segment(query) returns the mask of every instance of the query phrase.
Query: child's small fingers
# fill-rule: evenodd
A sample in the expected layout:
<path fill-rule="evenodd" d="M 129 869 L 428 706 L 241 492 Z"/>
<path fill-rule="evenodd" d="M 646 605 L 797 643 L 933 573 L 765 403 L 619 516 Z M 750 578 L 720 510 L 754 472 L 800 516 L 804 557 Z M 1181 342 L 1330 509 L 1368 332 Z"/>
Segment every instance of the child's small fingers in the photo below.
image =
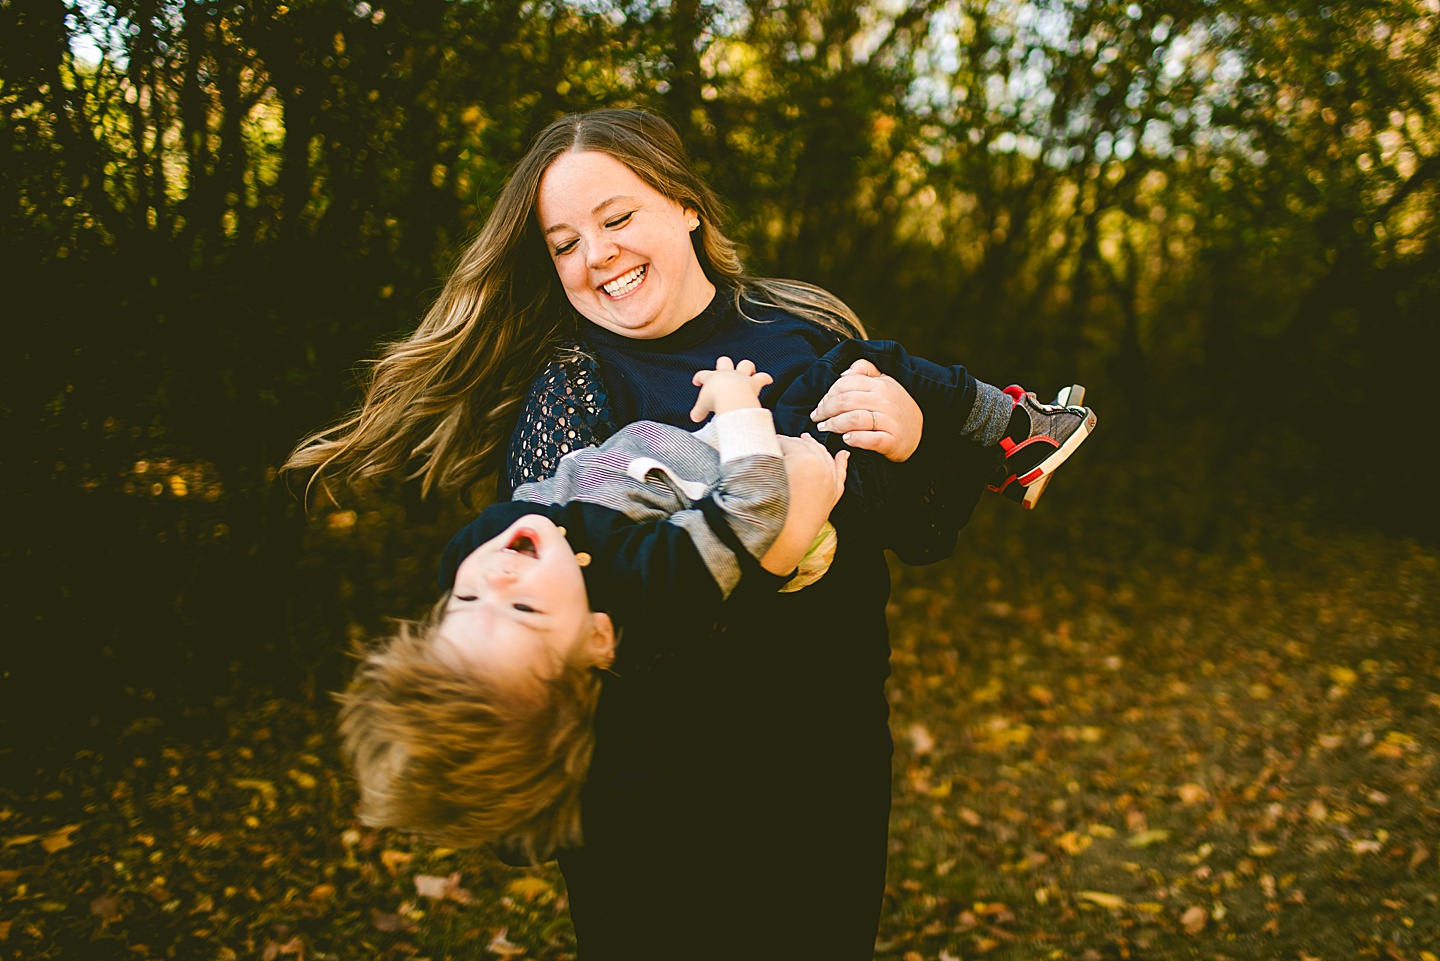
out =
<path fill-rule="evenodd" d="M 847 374 L 858 374 L 863 376 L 872 377 L 881 376 L 880 372 L 873 363 L 865 359 L 857 359 L 846 371 Z"/>
<path fill-rule="evenodd" d="M 692 422 L 699 423 L 703 421 L 707 415 L 708 411 L 702 405 L 698 404 L 690 411 L 689 415 Z"/>
<path fill-rule="evenodd" d="M 747 376 L 753 375 L 756 371 L 756 366 L 753 361 L 746 359 L 742 359 L 737 363 L 735 368 L 738 372 Z"/>
<path fill-rule="evenodd" d="M 729 371 L 735 369 L 735 365 L 731 358 L 727 356 L 721 356 L 717 358 L 715 368 L 718 371 Z"/>
<path fill-rule="evenodd" d="M 768 373 L 762 372 L 758 372 L 752 375 L 753 379 L 761 386 L 767 386 L 774 383 L 773 378 Z"/>

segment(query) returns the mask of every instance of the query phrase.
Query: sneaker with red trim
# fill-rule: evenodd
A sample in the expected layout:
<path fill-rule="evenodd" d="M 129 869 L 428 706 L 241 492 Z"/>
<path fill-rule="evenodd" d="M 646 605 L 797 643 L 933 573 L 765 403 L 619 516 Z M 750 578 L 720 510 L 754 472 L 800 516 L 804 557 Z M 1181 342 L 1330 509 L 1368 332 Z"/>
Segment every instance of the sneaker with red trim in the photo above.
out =
<path fill-rule="evenodd" d="M 999 443 L 1004 459 L 989 489 L 1019 503 L 1026 509 L 1033 509 L 1046 488 L 1053 473 L 1084 441 L 1096 424 L 1096 414 L 1082 406 L 1086 389 L 1078 384 L 1062 389 L 1052 404 L 1040 404 L 1033 395 L 1014 385 L 1004 390 L 1016 402 L 1007 433 Z"/>

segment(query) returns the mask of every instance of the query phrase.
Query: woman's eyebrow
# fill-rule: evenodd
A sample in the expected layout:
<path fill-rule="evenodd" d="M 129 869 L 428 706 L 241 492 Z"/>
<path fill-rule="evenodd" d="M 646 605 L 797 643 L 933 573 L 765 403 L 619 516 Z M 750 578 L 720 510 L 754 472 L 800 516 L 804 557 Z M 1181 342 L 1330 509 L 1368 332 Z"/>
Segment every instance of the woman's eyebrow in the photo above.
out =
<path fill-rule="evenodd" d="M 633 202 L 634 198 L 624 195 L 619 195 L 605 199 L 594 206 L 591 211 L 592 215 L 598 213 L 605 208 L 618 202 L 625 201 L 629 201 Z M 552 233 L 566 229 L 570 229 L 568 224 L 560 223 L 548 227 L 543 231 L 546 237 Z"/>

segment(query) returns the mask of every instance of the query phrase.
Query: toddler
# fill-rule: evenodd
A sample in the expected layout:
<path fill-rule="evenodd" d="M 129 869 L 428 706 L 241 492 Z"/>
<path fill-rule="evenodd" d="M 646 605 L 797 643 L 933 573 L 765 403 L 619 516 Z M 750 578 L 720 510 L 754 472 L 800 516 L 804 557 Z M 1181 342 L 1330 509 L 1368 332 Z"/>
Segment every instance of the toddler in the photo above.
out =
<path fill-rule="evenodd" d="M 611 669 L 622 640 L 627 663 L 684 654 L 685 644 L 708 636 L 722 604 L 735 592 L 797 589 L 823 575 L 842 516 L 874 516 L 895 467 L 872 455 L 851 464 L 848 449 L 832 454 L 813 438 L 776 435 L 776 419 L 797 432 L 809 426 L 814 402 L 847 364 L 866 358 L 897 374 L 931 422 L 943 425 L 964 373 L 906 356 L 897 346 L 849 340 L 789 387 L 772 414 L 757 398 L 771 379 L 747 361 L 721 359 L 693 379 L 700 389 L 691 418 L 715 418 L 697 433 L 643 420 L 625 428 L 598 447 L 577 450 L 563 458 L 555 477 L 517 488 L 512 501 L 492 506 L 452 539 L 442 563 L 445 597 L 422 626 L 408 627 L 367 658 L 342 699 L 341 731 L 360 784 L 362 821 L 414 831 L 455 847 L 490 842 L 524 860 L 539 861 L 558 848 L 581 844 L 580 793 L 590 766 L 602 672 Z M 1000 434 L 996 489 L 1026 491 L 1042 485 L 1094 427 L 1088 408 L 1042 405 L 1017 388 L 988 390 L 1005 399 L 987 424 L 955 423 L 968 441 Z"/>

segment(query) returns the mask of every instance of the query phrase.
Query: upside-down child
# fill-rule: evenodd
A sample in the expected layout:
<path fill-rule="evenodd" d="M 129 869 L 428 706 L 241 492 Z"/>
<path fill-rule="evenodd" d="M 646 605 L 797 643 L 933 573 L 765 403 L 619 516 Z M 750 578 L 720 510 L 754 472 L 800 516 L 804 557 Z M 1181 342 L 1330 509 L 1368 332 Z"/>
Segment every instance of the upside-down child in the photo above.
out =
<path fill-rule="evenodd" d="M 976 383 L 960 368 L 942 368 L 907 356 L 897 346 L 851 340 L 786 389 L 773 415 L 758 400 L 770 378 L 747 361 L 718 360 L 715 369 L 697 372 L 694 421 L 715 418 L 696 433 L 652 422 L 632 423 L 601 445 L 569 453 L 554 477 L 517 488 L 512 501 L 492 506 L 453 538 L 442 563 L 445 596 L 426 624 L 406 628 L 366 659 L 343 699 L 341 734 L 361 787 L 360 817 L 371 825 L 400 827 L 458 847 L 491 842 L 534 861 L 582 843 L 581 797 L 595 743 L 595 718 L 606 670 L 620 676 L 646 659 L 684 655 L 686 644 L 708 636 L 722 606 L 736 591 L 796 591 L 823 575 L 837 535 L 880 514 L 889 468 L 877 457 L 856 459 L 833 437 L 834 454 L 812 437 L 777 434 L 776 425 L 802 432 L 823 389 L 853 360 L 872 361 L 900 376 L 927 416 L 927 433 L 938 428 L 999 452 L 996 491 L 1040 489 L 1093 428 L 1095 417 L 1086 407 L 1040 404 L 1022 391 L 981 387 L 1001 397 L 987 424 L 974 421 Z M 946 418 L 952 405 L 965 409 L 964 417 Z"/>

